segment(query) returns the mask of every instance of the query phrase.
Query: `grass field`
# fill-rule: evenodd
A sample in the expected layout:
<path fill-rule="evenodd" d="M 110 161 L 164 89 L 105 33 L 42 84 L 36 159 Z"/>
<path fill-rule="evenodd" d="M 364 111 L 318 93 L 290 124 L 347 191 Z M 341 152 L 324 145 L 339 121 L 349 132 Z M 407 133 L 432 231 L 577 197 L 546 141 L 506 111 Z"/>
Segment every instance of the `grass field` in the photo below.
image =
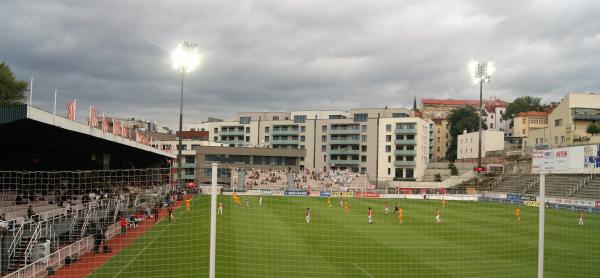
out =
<path fill-rule="evenodd" d="M 383 199 L 350 199 L 350 214 L 346 215 L 333 198 L 333 208 L 328 208 L 324 198 L 286 197 L 264 197 L 263 206 L 258 206 L 258 197 L 251 197 L 249 208 L 234 206 L 228 196 L 219 198 L 224 204 L 224 215 L 217 217 L 217 277 L 505 277 L 537 277 L 537 208 L 522 207 L 522 222 L 516 223 L 513 211 L 514 206 L 494 203 L 449 201 L 445 209 L 438 200 L 400 200 L 388 199 L 392 206 L 396 202 L 405 209 L 404 223 L 400 224 L 395 215 L 383 215 Z M 191 213 L 179 208 L 173 223 L 162 222 L 95 272 L 91 277 L 206 277 L 208 273 L 209 196 L 194 197 Z M 585 226 L 577 226 L 576 212 L 564 210 L 546 210 L 545 277 L 600 277 L 600 215 L 586 214 Z M 434 224 L 434 210 L 440 206 L 443 224 Z M 367 209 L 373 206 L 375 223 L 367 225 Z M 312 224 L 306 224 L 303 213 L 308 206 L 312 211 Z"/>

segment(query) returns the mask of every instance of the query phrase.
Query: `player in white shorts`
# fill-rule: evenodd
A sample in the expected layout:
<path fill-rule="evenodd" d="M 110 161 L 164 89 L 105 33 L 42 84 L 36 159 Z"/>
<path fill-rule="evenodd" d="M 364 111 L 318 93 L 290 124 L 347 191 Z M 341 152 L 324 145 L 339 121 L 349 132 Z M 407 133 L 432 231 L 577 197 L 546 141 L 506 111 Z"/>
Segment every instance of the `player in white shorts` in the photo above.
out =
<path fill-rule="evenodd" d="M 311 215 L 310 208 L 307 208 L 305 213 L 306 223 L 309 224 L 310 224 L 310 219 Z"/>
<path fill-rule="evenodd" d="M 368 209 L 368 224 L 372 224 L 373 223 L 372 214 L 372 210 L 370 206 Z"/>
<path fill-rule="evenodd" d="M 435 222 L 436 224 L 440 224 L 442 222 L 440 218 L 440 210 L 437 208 L 436 207 L 435 214 Z"/>
<path fill-rule="evenodd" d="M 222 215 L 223 213 L 223 204 L 220 202 L 219 201 L 218 210 L 217 214 L 218 214 Z"/>
<path fill-rule="evenodd" d="M 389 206 L 387 200 L 384 205 L 384 211 L 385 215 L 388 215 L 390 212 Z"/>

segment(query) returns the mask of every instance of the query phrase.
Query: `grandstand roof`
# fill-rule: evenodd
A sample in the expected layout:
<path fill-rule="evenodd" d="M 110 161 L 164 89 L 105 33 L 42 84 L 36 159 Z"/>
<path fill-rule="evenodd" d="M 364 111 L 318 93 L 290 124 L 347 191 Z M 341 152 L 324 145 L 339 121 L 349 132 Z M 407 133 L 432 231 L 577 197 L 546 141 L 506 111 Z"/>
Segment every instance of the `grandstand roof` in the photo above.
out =
<path fill-rule="evenodd" d="M 163 161 L 167 158 L 176 158 L 175 154 L 169 153 L 108 132 L 104 132 L 100 129 L 91 127 L 86 124 L 70 120 L 66 118 L 29 105 L 17 105 L 13 106 L 0 107 L 0 142 L 4 147 L 0 151 L 3 158 L 0 162 L 0 169 L 29 169 L 26 165 L 30 164 L 30 160 L 45 159 L 52 169 L 74 169 L 79 163 L 83 163 L 80 169 L 97 169 L 101 163 L 102 157 L 109 156 L 111 166 L 129 168 L 138 167 L 159 161 Z M 53 165 L 64 165 L 64 167 L 58 166 Z"/>

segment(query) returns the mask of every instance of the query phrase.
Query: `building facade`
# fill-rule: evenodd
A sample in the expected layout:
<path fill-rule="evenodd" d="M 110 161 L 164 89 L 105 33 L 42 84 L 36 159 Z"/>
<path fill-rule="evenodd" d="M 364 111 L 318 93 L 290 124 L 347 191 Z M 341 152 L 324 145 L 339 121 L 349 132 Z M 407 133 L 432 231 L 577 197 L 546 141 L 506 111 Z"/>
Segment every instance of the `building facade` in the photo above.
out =
<path fill-rule="evenodd" d="M 305 150 L 305 155 L 299 158 L 300 168 L 316 168 L 324 170 L 344 170 L 367 173 L 372 180 L 390 180 L 397 179 L 420 180 L 431 154 L 430 144 L 431 140 L 430 123 L 420 118 L 414 116 L 414 111 L 402 108 L 385 108 L 375 108 L 355 109 L 347 111 L 296 111 L 290 112 L 287 120 L 282 120 L 283 113 L 276 118 L 271 115 L 255 115 L 251 112 L 239 113 L 237 120 L 215 121 L 187 125 L 189 129 L 209 132 L 209 141 L 235 147 L 260 147 L 265 148 Z M 266 121 L 262 116 L 267 116 Z"/>
<path fill-rule="evenodd" d="M 528 137 L 531 130 L 539 129 L 548 127 L 548 112 L 529 111 L 527 112 L 521 112 L 516 114 L 513 120 L 514 125 L 513 129 L 513 133 L 514 137 Z"/>
<path fill-rule="evenodd" d="M 548 127 L 532 130 L 530 130 L 529 135 L 523 144 L 524 148 L 531 149 L 553 148 L 578 145 L 596 144 L 600 143 L 600 135 L 589 134 L 586 130 L 592 124 L 598 125 L 600 122 L 600 94 L 590 93 L 570 93 L 562 99 L 560 103 L 548 116 Z"/>
<path fill-rule="evenodd" d="M 478 158 L 479 138 L 479 132 L 465 133 L 458 136 L 457 143 L 457 159 L 469 159 Z M 486 158 L 486 153 L 494 151 L 500 151 L 504 150 L 504 132 L 500 131 L 496 131 L 484 130 L 482 133 L 481 156 Z"/>

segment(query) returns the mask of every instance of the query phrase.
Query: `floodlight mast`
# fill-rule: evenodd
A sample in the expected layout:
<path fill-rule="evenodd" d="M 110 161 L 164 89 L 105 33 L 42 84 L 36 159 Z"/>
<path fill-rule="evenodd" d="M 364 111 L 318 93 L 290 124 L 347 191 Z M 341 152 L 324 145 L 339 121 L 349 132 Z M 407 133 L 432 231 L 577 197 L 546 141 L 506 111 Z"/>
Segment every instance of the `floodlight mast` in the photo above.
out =
<path fill-rule="evenodd" d="M 185 73 L 190 72 L 198 66 L 200 62 L 200 57 L 197 50 L 197 44 L 188 42 L 184 42 L 179 44 L 177 48 L 172 53 L 173 68 L 180 72 L 180 103 L 179 124 L 178 145 L 178 153 L 177 160 L 178 164 L 177 171 L 177 187 L 181 189 L 182 183 L 182 133 L 183 105 L 184 79 Z"/>
<path fill-rule="evenodd" d="M 482 140 L 483 118 L 483 100 L 482 96 L 483 84 L 484 82 L 491 83 L 491 76 L 495 70 L 494 66 L 494 62 L 482 62 L 473 61 L 469 63 L 469 66 L 474 83 L 479 83 L 480 91 L 479 89 L 480 94 L 479 111 L 479 131 L 478 138 L 479 136 L 478 147 L 478 164 L 477 168 L 481 170 L 482 164 Z"/>

